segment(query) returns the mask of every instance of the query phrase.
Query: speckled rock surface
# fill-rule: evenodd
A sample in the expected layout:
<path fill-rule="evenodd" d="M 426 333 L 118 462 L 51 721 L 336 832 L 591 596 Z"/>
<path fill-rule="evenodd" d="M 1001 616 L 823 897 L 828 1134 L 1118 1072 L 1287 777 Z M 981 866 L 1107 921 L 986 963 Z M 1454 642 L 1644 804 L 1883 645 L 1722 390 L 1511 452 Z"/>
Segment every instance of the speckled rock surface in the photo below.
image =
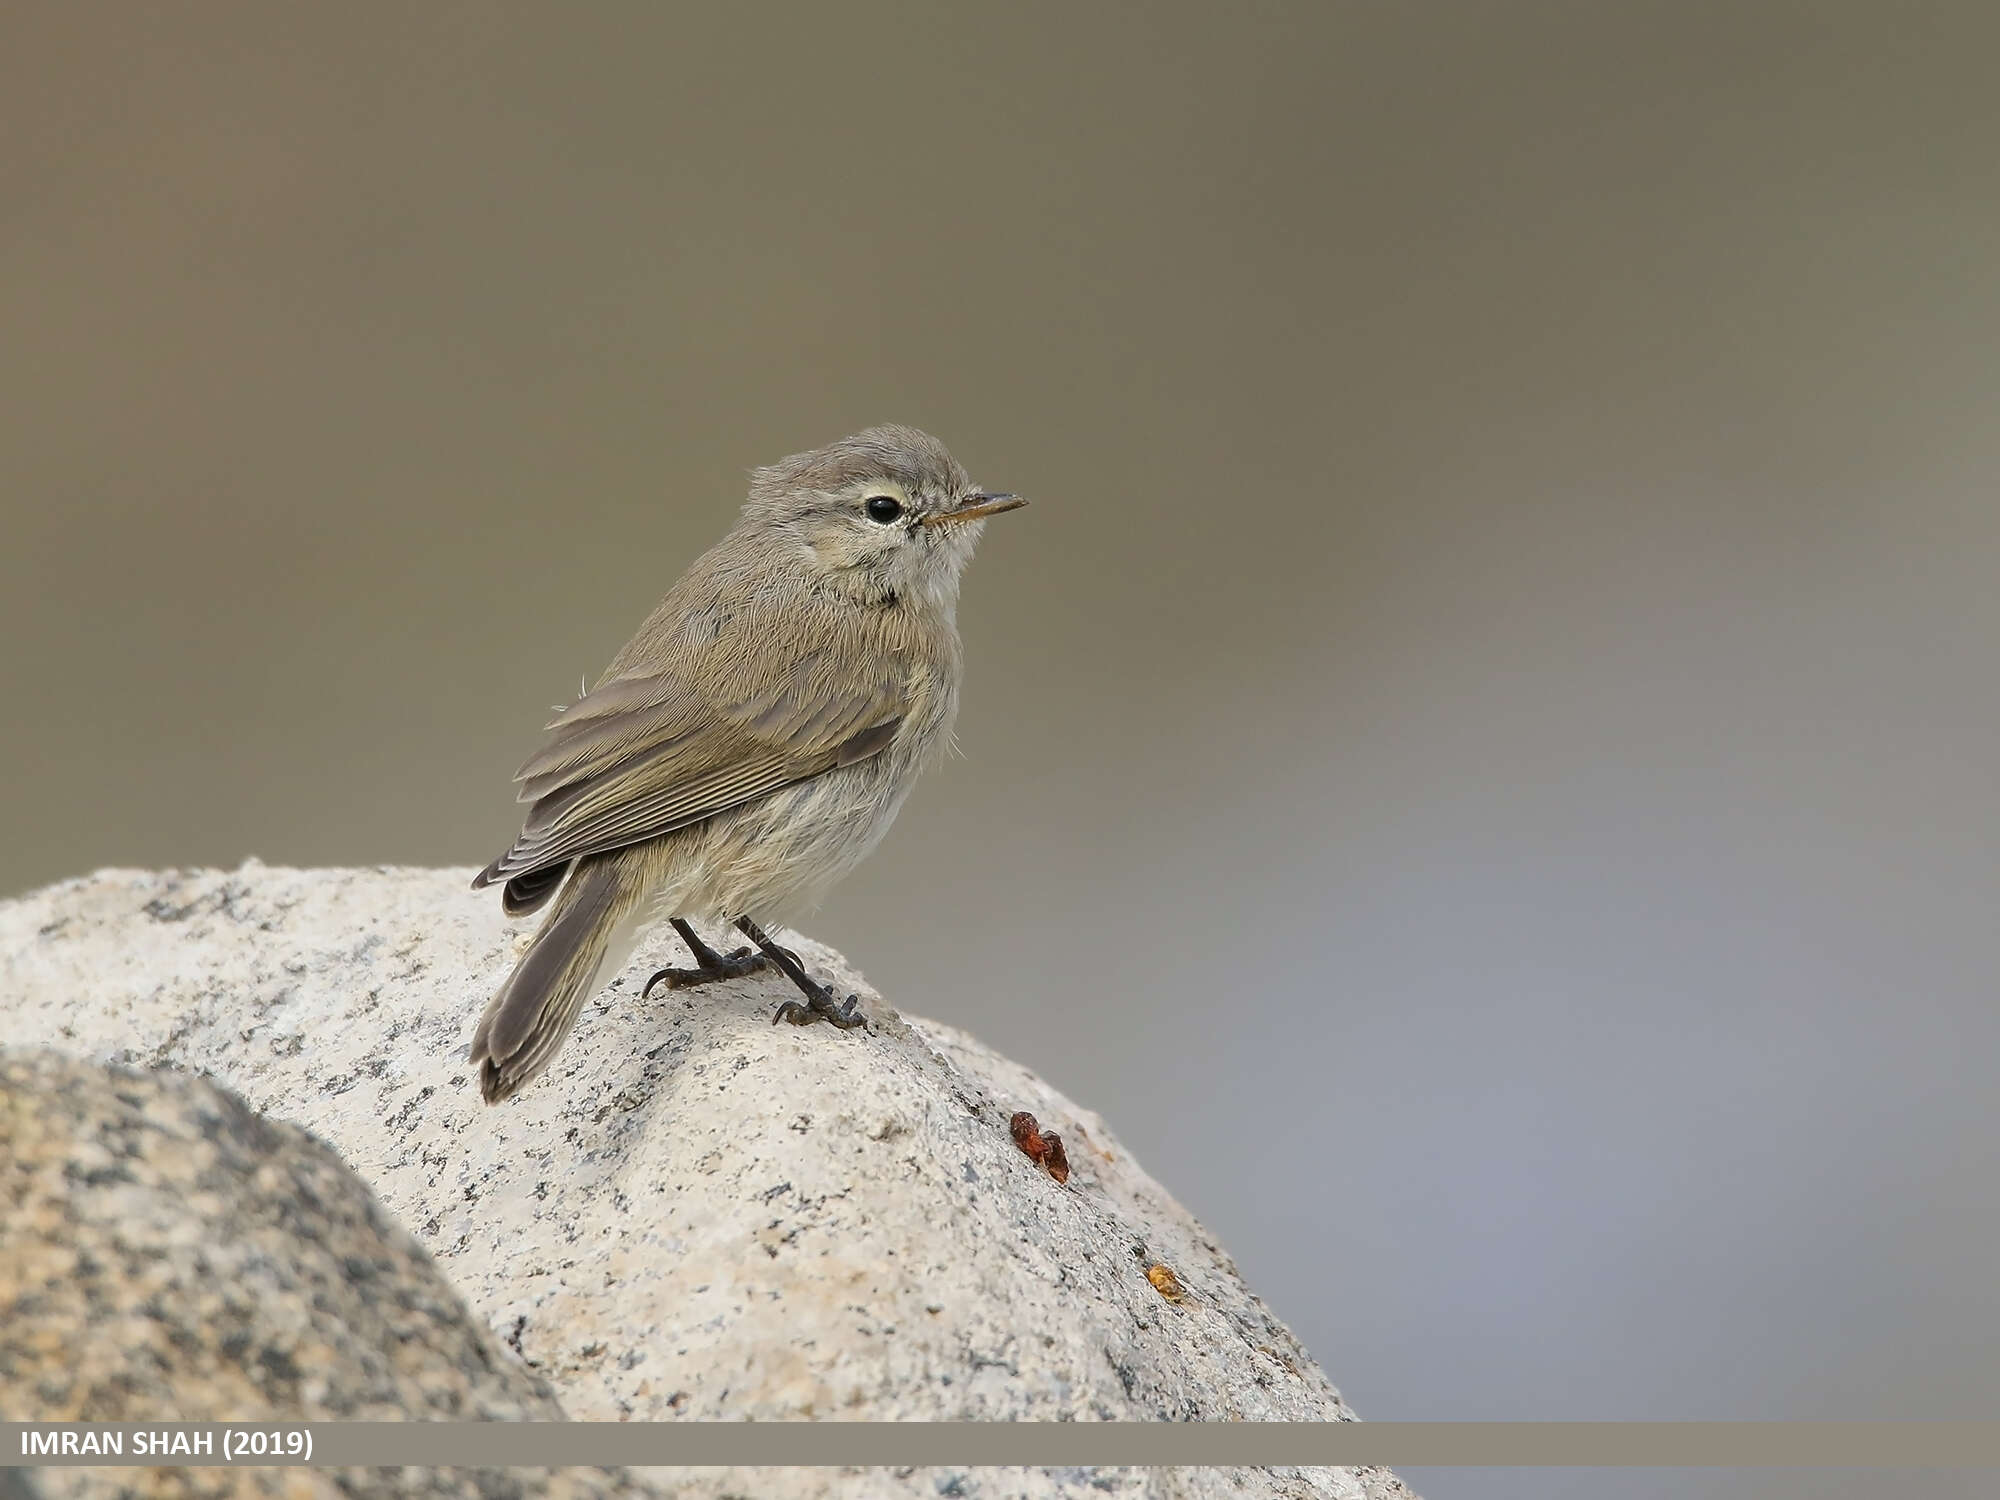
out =
<path fill-rule="evenodd" d="M 812 968 L 862 995 L 869 1031 L 770 1026 L 787 986 L 768 975 L 642 1001 L 644 975 L 686 955 L 663 925 L 581 1023 L 547 1075 L 511 1102 L 486 1108 L 463 1057 L 478 1012 L 533 924 L 509 922 L 455 870 L 283 870 L 251 864 L 232 872 L 101 872 L 0 906 L 0 980 L 16 1038 L 106 1060 L 197 1069 L 327 1138 L 415 1233 L 476 1309 L 577 1417 L 817 1419 L 1352 1419 L 1326 1375 L 1244 1284 L 1226 1253 L 1127 1153 L 1101 1119 L 960 1031 L 896 1013 L 830 950 L 787 934 Z M 894 1482 L 894 1493 L 1061 1493 L 1402 1495 L 1395 1477 L 1381 1470 L 1023 1472 L 1016 1481 L 875 1470 L 860 1493 Z M 1014 1146 L 1007 1120 L 1025 1108 L 1066 1139 L 1072 1176 L 1061 1186 Z M 683 1477 L 702 1492 L 724 1493 L 750 1476 L 708 1470 Z M 1146 1273 L 1166 1265 L 1185 1293 L 1171 1301 Z M 808 1494 L 803 1471 L 754 1492 Z"/>
<path fill-rule="evenodd" d="M 292 1468 L 155 1468 L 135 1467 L 51 1467 L 0 1470 L 0 1477 L 13 1477 L 15 1492 L 0 1483 L 0 1500 L 323 1500 L 397 1500 L 401 1497 L 462 1497 L 466 1500 L 585 1500 L 598 1496 L 659 1497 L 676 1492 L 658 1490 L 632 1475 L 585 1469 Z"/>
<path fill-rule="evenodd" d="M 585 1500 L 598 1496 L 660 1497 L 675 1492 L 657 1490 L 631 1475 L 586 1469 L 533 1469 L 343 1468 L 156 1468 L 136 1467 L 53 1467 L 0 1470 L 0 1476 L 12 1476 L 19 1489 L 13 1493 L 0 1483 L 0 1500 L 322 1500 L 415 1497 L 462 1497 L 466 1500 Z"/>
<path fill-rule="evenodd" d="M 11 1048 L 0 1053 L 0 1411 L 52 1420 L 141 1421 L 152 1419 L 471 1420 L 558 1419 L 564 1414 L 545 1385 L 509 1360 L 420 1248 L 333 1152 L 300 1128 L 264 1119 L 209 1081 L 174 1073 L 141 1073 Z M 247 1471 L 199 1481 L 169 1470 L 48 1470 L 38 1483 L 44 1494 L 168 1494 L 238 1484 L 282 1486 L 287 1472 L 330 1493 L 398 1495 L 598 1495 L 651 1493 L 626 1476 L 595 1473 L 518 1475 L 499 1492 L 451 1470 Z"/>

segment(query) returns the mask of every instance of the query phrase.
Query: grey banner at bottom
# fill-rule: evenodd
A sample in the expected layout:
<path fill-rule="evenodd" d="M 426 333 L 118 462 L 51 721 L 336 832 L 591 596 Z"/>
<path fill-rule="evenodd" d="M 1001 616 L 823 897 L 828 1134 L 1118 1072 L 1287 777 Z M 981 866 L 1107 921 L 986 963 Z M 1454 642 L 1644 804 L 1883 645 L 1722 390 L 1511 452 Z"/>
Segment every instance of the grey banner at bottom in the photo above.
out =
<path fill-rule="evenodd" d="M 317 1466 L 1085 1466 L 1952 1467 L 2000 1467 L 2000 1422 L 1098 1423 L 305 1423 L 12 1423 L 0 1423 L 0 1465 Z"/>

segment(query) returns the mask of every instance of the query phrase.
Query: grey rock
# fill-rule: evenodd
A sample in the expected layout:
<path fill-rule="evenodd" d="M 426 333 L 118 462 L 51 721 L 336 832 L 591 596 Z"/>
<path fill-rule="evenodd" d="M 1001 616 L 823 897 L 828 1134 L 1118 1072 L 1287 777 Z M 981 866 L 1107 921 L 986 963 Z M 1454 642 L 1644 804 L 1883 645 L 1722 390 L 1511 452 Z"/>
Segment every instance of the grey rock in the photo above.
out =
<path fill-rule="evenodd" d="M 337 1500 L 401 1499 L 434 1500 L 588 1500 L 601 1496 L 657 1497 L 663 1493 L 633 1476 L 589 1469 L 293 1468 L 169 1468 L 129 1467 L 58 1467 L 0 1470 L 0 1476 L 17 1476 L 18 1490 L 11 1492 L 0 1482 L 0 1500 Z"/>
<path fill-rule="evenodd" d="M 328 1148 L 298 1127 L 263 1119 L 226 1091 L 195 1077 L 116 1070 L 43 1052 L 0 1051 L 0 1396 L 0 1410 L 47 1420 L 484 1420 L 561 1419 L 561 1409 L 542 1381 L 512 1364 L 425 1253 Z M 588 1472 L 503 1476 L 498 1490 L 468 1474 L 439 1470 L 218 1472 L 134 1469 L 47 1469 L 34 1481 L 43 1495 L 274 1493 L 303 1479 L 323 1493 L 406 1495 L 600 1495 L 649 1493 L 628 1477 Z"/>
<path fill-rule="evenodd" d="M 15 1036 L 95 1058 L 200 1071 L 228 1083 L 264 1112 L 308 1126 L 332 1143 L 421 1240 L 482 1316 L 579 1418 L 974 1420 L 1352 1420 L 1354 1414 L 1296 1339 L 1244 1283 L 1224 1249 L 1132 1157 L 1101 1118 L 962 1032 L 891 1009 L 837 954 L 792 933 L 782 938 L 841 989 L 860 991 L 869 1031 L 769 1025 L 788 987 L 768 976 L 642 1000 L 645 975 L 686 956 L 664 925 L 580 1025 L 547 1076 L 503 1107 L 484 1107 L 464 1054 L 478 1011 L 530 930 L 466 887 L 470 870 L 281 870 L 252 863 L 232 872 L 100 872 L 0 906 L 0 992 L 10 996 Z M 1405 1496 L 1387 1470 L 871 1471 L 859 1493 Z M 674 1476 L 700 1493 L 819 1494 L 838 1479 L 816 1471 L 701 1471 Z M 1065 1138 L 1073 1175 L 1061 1186 L 1014 1145 L 1007 1120 L 1020 1109 Z M 1186 1294 L 1169 1301 L 1146 1272 L 1168 1266 Z"/>

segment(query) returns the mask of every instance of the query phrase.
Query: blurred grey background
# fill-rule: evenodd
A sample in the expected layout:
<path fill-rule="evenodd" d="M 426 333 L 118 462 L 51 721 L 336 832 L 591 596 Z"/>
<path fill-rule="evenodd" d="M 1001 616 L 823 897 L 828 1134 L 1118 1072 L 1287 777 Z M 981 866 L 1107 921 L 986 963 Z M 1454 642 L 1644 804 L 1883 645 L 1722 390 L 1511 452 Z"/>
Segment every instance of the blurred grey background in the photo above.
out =
<path fill-rule="evenodd" d="M 483 863 L 516 829 L 509 777 L 544 722 L 733 517 L 747 467 L 888 418 L 934 429 L 984 481 L 1037 501 L 990 530 L 967 584 L 964 756 L 920 788 L 888 843 L 814 922 L 903 1007 L 966 1025 L 1108 1115 L 1150 1168 L 1212 1226 L 1365 1415 L 1384 1419 L 1986 1417 L 2000 1392 L 1996 630 L 2000 630 L 2000 125 L 1991 5 L 1378 5 L 9 7 L 0 23 L 0 606 L 5 891 L 116 863 Z M 1884 1474 L 1413 1472 L 1428 1495 L 1860 1495 L 1905 1483 Z M 1986 1493 L 1975 1475 L 1929 1475 L 1922 1493 Z"/>

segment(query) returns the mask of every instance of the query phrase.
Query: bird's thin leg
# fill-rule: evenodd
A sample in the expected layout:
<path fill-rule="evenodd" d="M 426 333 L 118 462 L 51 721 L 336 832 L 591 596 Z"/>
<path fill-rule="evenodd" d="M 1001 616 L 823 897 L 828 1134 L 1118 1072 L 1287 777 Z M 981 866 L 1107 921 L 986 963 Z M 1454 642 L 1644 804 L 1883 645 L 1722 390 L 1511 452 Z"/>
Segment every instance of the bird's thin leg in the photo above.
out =
<path fill-rule="evenodd" d="M 764 957 L 781 970 L 803 993 L 807 1002 L 787 1001 L 773 1017 L 773 1023 L 788 1021 L 796 1025 L 808 1025 L 823 1019 L 842 1029 L 866 1027 L 866 1019 L 858 1011 L 858 995 L 849 994 L 844 1004 L 837 1002 L 830 988 L 812 979 L 794 953 L 777 945 L 748 917 L 738 917 L 735 924 L 761 951 Z"/>
<path fill-rule="evenodd" d="M 707 945 L 688 922 L 678 917 L 670 919 L 671 924 L 689 949 L 697 966 L 691 969 L 663 968 L 651 976 L 642 992 L 642 997 L 649 997 L 654 987 L 664 982 L 668 989 L 690 988 L 708 983 L 740 977 L 760 971 L 768 966 L 768 959 L 745 946 L 726 954 L 718 953 Z"/>
<path fill-rule="evenodd" d="M 729 961 L 744 959 L 752 952 L 747 946 L 735 949 L 727 956 L 721 955 L 707 945 L 688 921 L 681 918 L 671 918 L 670 922 L 689 949 L 696 962 L 697 967 L 703 970 L 712 970 L 724 967 Z M 750 960 L 749 969 L 758 966 L 755 960 Z"/>

